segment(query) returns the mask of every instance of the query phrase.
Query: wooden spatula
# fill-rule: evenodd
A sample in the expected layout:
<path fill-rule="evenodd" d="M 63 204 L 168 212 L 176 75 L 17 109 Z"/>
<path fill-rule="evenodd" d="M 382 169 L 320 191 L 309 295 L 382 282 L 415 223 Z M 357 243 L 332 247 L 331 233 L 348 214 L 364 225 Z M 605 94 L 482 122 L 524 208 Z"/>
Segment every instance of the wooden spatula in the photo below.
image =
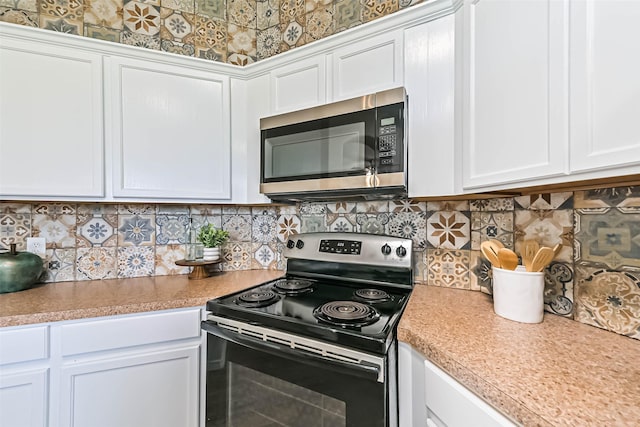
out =
<path fill-rule="evenodd" d="M 482 253 L 485 257 L 494 267 L 500 268 L 500 262 L 497 253 L 494 249 L 491 243 L 487 241 L 481 243 L 481 249 Z"/>
<path fill-rule="evenodd" d="M 555 256 L 554 249 L 547 247 L 541 247 L 536 254 L 532 262 L 530 272 L 540 272 L 552 261 Z"/>
<path fill-rule="evenodd" d="M 527 271 L 531 271 L 531 264 L 535 256 L 539 249 L 539 245 L 536 240 L 528 239 L 523 242 L 521 254 L 524 265 Z"/>
<path fill-rule="evenodd" d="M 498 252 L 498 256 L 500 263 L 502 269 L 511 270 L 515 270 L 518 264 L 518 258 L 517 254 L 509 249 L 505 248 L 500 248 Z"/>

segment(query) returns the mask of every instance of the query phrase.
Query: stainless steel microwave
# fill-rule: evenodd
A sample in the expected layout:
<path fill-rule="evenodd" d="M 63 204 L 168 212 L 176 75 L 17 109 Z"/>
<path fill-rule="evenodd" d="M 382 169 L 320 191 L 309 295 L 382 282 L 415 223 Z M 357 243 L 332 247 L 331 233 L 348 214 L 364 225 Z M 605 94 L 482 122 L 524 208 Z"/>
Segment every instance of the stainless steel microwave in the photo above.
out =
<path fill-rule="evenodd" d="M 356 98 L 289 113 L 260 119 L 261 137 L 261 180 L 260 191 L 275 201 L 327 200 L 338 198 L 358 198 L 373 199 L 405 196 L 407 191 L 406 94 L 404 88 L 396 88 Z"/>

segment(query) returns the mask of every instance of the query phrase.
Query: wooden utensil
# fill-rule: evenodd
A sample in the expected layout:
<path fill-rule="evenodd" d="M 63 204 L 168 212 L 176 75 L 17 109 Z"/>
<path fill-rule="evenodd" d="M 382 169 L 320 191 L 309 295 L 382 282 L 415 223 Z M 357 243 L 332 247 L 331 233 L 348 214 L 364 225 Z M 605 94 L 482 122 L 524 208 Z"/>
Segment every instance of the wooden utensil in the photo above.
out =
<path fill-rule="evenodd" d="M 531 271 L 531 264 L 535 256 L 539 249 L 539 243 L 535 240 L 529 239 L 524 241 L 521 253 L 523 263 L 527 271 Z"/>
<path fill-rule="evenodd" d="M 554 259 L 558 255 L 562 248 L 562 244 L 560 243 L 559 243 L 555 245 L 553 249 L 554 253 Z"/>
<path fill-rule="evenodd" d="M 500 268 L 500 262 L 497 253 L 493 248 L 492 244 L 487 241 L 481 243 L 481 250 L 486 259 L 495 267 Z"/>
<path fill-rule="evenodd" d="M 531 272 L 540 272 L 552 261 L 555 256 L 554 249 L 547 247 L 541 247 L 536 254 L 532 262 L 531 267 Z"/>
<path fill-rule="evenodd" d="M 496 239 L 490 239 L 489 241 L 493 248 L 494 247 L 497 254 L 498 249 L 503 248 L 504 248 L 504 244 L 500 241 Z"/>
<path fill-rule="evenodd" d="M 498 258 L 500 262 L 501 269 L 511 270 L 515 270 L 518 265 L 518 257 L 516 253 L 509 249 L 505 248 L 500 248 L 498 252 Z"/>

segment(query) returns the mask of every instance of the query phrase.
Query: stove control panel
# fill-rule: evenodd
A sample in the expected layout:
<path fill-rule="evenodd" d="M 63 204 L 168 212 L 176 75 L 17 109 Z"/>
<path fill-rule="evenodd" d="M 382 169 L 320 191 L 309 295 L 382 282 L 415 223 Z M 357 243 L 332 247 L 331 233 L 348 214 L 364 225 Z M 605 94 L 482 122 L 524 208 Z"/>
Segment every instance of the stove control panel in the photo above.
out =
<path fill-rule="evenodd" d="M 358 241 L 342 240 L 337 240 L 321 239 L 320 244 L 319 251 L 321 252 L 343 254 L 360 255 L 362 246 L 362 242 Z"/>

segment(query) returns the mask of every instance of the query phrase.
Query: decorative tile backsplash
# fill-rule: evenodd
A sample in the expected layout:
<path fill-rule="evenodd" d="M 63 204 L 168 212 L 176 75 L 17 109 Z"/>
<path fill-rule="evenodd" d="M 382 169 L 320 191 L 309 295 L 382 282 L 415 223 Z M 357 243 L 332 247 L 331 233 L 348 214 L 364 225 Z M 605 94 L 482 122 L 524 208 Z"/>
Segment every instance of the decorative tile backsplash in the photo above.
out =
<path fill-rule="evenodd" d="M 139 0 L 0 0 L 0 21 L 35 27 L 188 56 L 243 66 L 321 39 L 392 13 L 421 2 L 411 0 Z"/>
<path fill-rule="evenodd" d="M 491 267 L 480 251 L 481 242 L 496 238 L 519 254 L 523 240 L 532 239 L 545 246 L 563 245 L 559 254 L 545 270 L 545 307 L 548 312 L 576 319 L 581 322 L 640 339 L 640 186 L 465 201 L 422 202 L 410 200 L 351 202 L 304 203 L 296 206 L 131 205 L 49 203 L 32 204 L 0 202 L 0 249 L 6 249 L 14 241 L 20 250 L 26 250 L 26 238 L 32 236 L 46 237 L 46 282 L 186 274 L 189 269 L 176 266 L 175 261 L 184 258 L 185 228 L 191 217 L 196 227 L 209 222 L 228 231 L 231 239 L 222 248 L 222 270 L 284 269 L 283 248 L 289 236 L 302 232 L 332 231 L 386 234 L 413 239 L 415 279 L 422 284 L 473 290 L 491 293 Z"/>

